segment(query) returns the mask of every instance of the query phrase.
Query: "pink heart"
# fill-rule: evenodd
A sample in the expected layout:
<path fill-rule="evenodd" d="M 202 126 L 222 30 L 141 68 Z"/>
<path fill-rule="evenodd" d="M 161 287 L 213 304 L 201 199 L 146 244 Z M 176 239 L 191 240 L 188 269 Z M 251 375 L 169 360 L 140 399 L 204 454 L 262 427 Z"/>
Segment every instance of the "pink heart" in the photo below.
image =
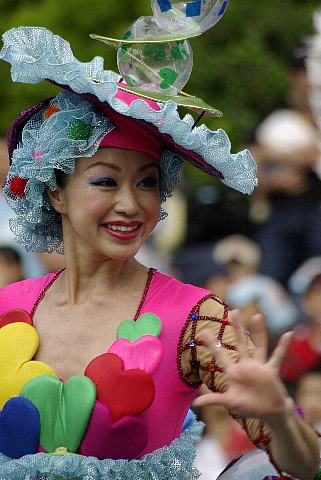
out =
<path fill-rule="evenodd" d="M 101 460 L 106 458 L 115 459 L 124 459 L 128 460 L 136 458 L 146 447 L 148 439 L 148 430 L 144 420 L 138 417 L 125 417 L 113 424 L 111 413 L 108 408 L 100 402 L 96 401 L 86 432 L 82 440 L 78 453 L 85 456 L 94 456 Z"/>
<path fill-rule="evenodd" d="M 123 360 L 124 370 L 135 369 L 139 369 L 151 374 L 156 370 L 163 356 L 163 346 L 160 340 L 156 337 L 152 335 L 145 335 L 132 342 L 124 338 L 120 338 L 113 343 L 107 353 L 113 353 L 119 356 Z"/>

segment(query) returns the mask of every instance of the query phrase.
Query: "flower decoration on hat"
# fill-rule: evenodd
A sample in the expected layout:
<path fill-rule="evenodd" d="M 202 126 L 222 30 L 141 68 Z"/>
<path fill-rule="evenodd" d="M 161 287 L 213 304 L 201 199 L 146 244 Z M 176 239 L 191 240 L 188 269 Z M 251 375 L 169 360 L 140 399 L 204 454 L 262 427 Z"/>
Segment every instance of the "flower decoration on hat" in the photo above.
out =
<path fill-rule="evenodd" d="M 28 179 L 24 179 L 17 176 L 16 176 L 11 179 L 11 180 L 9 188 L 12 195 L 22 198 L 25 196 L 25 188 L 28 181 Z"/>

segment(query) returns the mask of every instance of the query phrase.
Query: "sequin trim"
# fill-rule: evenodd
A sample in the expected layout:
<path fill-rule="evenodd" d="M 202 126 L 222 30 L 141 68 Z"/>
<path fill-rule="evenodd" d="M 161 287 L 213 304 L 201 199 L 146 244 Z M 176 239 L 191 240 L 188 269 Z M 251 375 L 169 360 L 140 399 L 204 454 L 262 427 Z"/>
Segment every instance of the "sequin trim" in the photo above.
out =
<path fill-rule="evenodd" d="M 192 465 L 196 452 L 194 445 L 200 440 L 204 425 L 196 420 L 195 414 L 193 417 L 192 422 L 182 433 L 179 438 L 175 439 L 172 443 L 144 456 L 138 460 L 99 460 L 94 457 L 84 457 L 74 454 L 69 454 L 61 456 L 57 456 L 50 454 L 40 453 L 33 455 L 27 455 L 17 460 L 13 460 L 0 453 L 0 480 L 62 480 L 66 479 L 73 480 L 164 480 L 172 479 L 179 480 L 197 480 L 200 475 L 199 471 Z"/>

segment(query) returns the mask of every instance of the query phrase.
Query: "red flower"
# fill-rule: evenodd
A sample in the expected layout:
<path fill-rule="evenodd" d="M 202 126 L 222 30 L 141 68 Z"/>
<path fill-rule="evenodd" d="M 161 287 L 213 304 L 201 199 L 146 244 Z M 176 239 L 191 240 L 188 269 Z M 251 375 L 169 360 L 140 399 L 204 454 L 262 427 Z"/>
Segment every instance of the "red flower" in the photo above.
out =
<path fill-rule="evenodd" d="M 10 184 L 10 190 L 12 194 L 18 197 L 22 198 L 25 196 L 25 192 L 24 192 L 26 184 L 27 184 L 28 180 L 29 179 L 24 179 L 17 176 L 16 176 L 12 178 Z"/>

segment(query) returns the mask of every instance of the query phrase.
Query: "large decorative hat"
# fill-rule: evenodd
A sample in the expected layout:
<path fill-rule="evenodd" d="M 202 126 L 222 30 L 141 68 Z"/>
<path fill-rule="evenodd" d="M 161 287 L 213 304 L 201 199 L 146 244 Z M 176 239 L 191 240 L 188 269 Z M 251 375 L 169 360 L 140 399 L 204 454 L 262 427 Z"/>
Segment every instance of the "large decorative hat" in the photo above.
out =
<path fill-rule="evenodd" d="M 108 141 L 117 130 L 117 124 L 128 123 L 135 128 L 135 149 L 146 149 L 153 154 L 161 148 L 161 202 L 165 201 L 178 183 L 183 163 L 187 161 L 227 185 L 249 195 L 257 183 L 255 163 L 248 149 L 232 155 L 230 142 L 224 130 L 211 131 L 203 124 L 198 126 L 191 113 L 180 118 L 177 107 L 182 105 L 198 113 L 200 118 L 204 115 L 221 116 L 220 112 L 196 98 L 186 94 L 181 90 L 191 73 L 192 53 L 188 38 L 198 35 L 210 27 L 208 18 L 216 23 L 223 14 L 228 2 L 220 0 L 211 0 L 204 11 L 202 2 L 188 2 L 185 12 L 174 10 L 175 0 L 154 3 L 154 17 L 141 17 L 126 31 L 123 39 L 117 40 L 96 35 L 91 36 L 116 48 L 119 74 L 104 69 L 102 57 L 95 57 L 90 63 L 82 63 L 75 58 L 68 42 L 44 28 L 36 27 L 14 28 L 3 35 L 4 45 L 0 53 L 0 58 L 10 63 L 13 81 L 34 84 L 46 80 L 64 89 L 53 99 L 44 100 L 20 114 L 9 130 L 8 143 L 11 165 L 8 177 L 4 187 L 4 194 L 17 215 L 10 224 L 18 242 L 28 250 L 43 251 L 63 250 L 61 226 L 46 194 L 45 185 L 54 190 L 56 186 L 55 170 L 72 173 L 76 157 L 91 157 L 103 140 L 105 145 L 114 145 Z M 165 29 L 168 21 L 172 24 L 174 17 L 181 29 L 175 34 Z"/>

